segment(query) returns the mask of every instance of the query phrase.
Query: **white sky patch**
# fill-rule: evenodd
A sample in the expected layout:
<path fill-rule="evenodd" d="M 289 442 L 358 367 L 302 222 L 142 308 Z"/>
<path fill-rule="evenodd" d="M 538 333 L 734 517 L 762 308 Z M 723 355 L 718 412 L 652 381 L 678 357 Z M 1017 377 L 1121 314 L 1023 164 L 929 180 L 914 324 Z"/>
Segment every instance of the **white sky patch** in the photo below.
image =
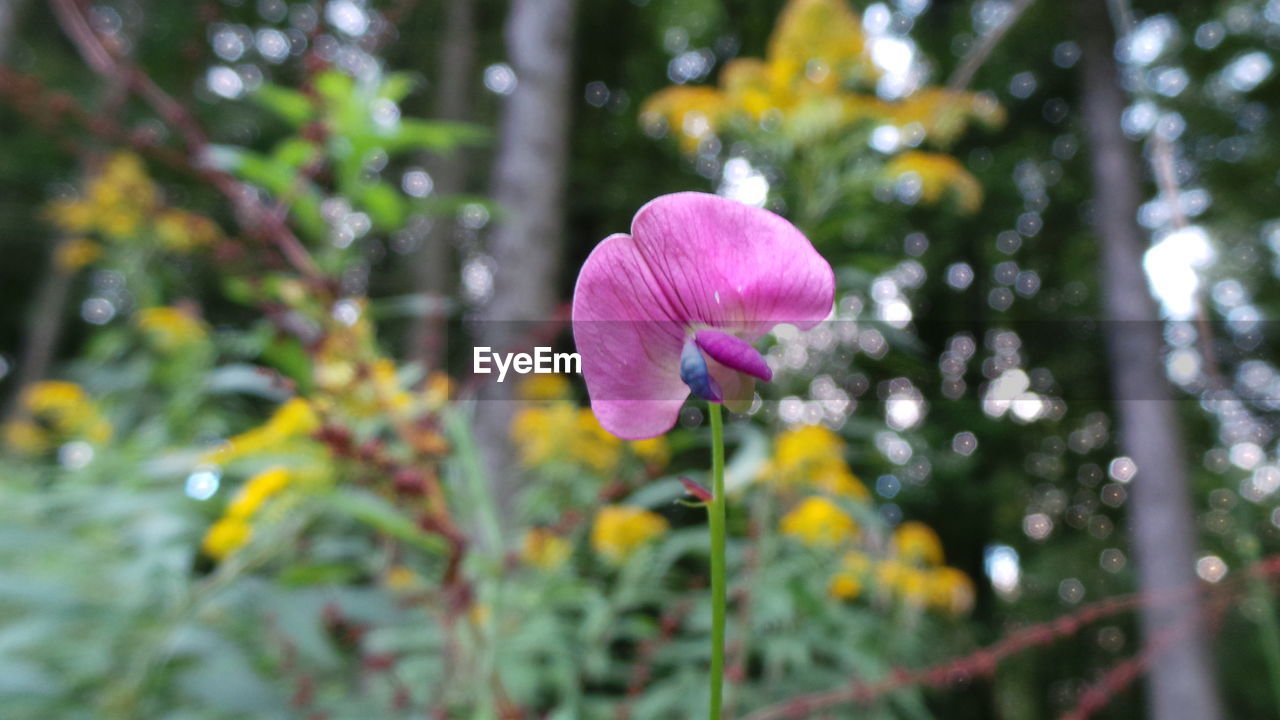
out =
<path fill-rule="evenodd" d="M 1008 545 L 992 545 L 987 547 L 984 556 L 984 569 L 994 589 L 1003 599 L 1012 600 L 1019 594 L 1021 577 L 1020 559 L 1016 550 Z"/>
<path fill-rule="evenodd" d="M 335 28 L 348 35 L 355 37 L 363 35 L 367 30 L 370 24 L 370 19 L 364 8 L 350 0 L 331 0 L 325 7 L 325 18 Z"/>
<path fill-rule="evenodd" d="M 1169 233 L 1147 250 L 1144 256 L 1143 265 L 1152 288 L 1167 316 L 1176 320 L 1187 320 L 1195 315 L 1195 297 L 1201 282 L 1197 271 L 1206 267 L 1214 260 L 1215 252 L 1204 229 L 1198 225 L 1188 227 Z"/>
<path fill-rule="evenodd" d="M 239 98 L 244 92 L 244 82 L 240 75 L 232 68 L 225 66 L 219 65 L 210 68 L 206 75 L 206 83 L 208 88 L 218 96 L 229 99 Z"/>
<path fill-rule="evenodd" d="M 875 128 L 870 135 L 869 142 L 870 147 L 879 152 L 886 154 L 890 154 L 896 151 L 900 147 L 901 141 L 901 133 L 897 127 L 890 125 L 882 125 Z"/>
<path fill-rule="evenodd" d="M 1273 62 L 1265 52 L 1255 51 L 1240 56 L 1234 60 L 1223 69 L 1222 76 L 1228 86 L 1237 92 L 1247 92 L 1252 90 L 1264 81 L 1271 74 L 1273 67 Z"/>
<path fill-rule="evenodd" d="M 919 56 L 916 45 L 910 38 L 892 32 L 892 11 L 883 3 L 878 2 L 868 6 L 862 15 L 863 28 L 868 38 L 871 60 L 883 72 L 877 86 L 877 94 L 886 99 L 894 99 L 904 97 L 915 91 L 925 79 L 925 67 L 918 60 Z"/>
<path fill-rule="evenodd" d="M 717 192 L 722 196 L 756 207 L 763 207 L 768 197 L 770 186 L 766 177 L 745 158 L 733 157 L 725 162 L 722 175 L 722 181 Z"/>
<path fill-rule="evenodd" d="M 1130 35 L 1127 50 L 1128 60 L 1138 65 L 1148 65 L 1160 58 L 1179 33 L 1178 25 L 1170 16 L 1161 14 L 1147 19 L 1140 23 Z"/>

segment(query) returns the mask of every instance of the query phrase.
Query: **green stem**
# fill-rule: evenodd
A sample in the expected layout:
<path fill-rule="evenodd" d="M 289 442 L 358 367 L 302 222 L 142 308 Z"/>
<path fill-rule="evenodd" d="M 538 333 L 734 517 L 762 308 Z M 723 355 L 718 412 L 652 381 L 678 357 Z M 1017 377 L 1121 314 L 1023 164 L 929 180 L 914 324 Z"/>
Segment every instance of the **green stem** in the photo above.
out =
<path fill-rule="evenodd" d="M 712 650 L 710 669 L 710 720 L 721 720 L 725 653 L 726 598 L 726 508 L 727 502 L 724 479 L 724 448 L 721 406 L 716 403 L 709 403 L 709 412 L 712 435 L 712 455 L 713 497 L 708 506 L 708 515 L 711 540 L 711 553 Z"/>

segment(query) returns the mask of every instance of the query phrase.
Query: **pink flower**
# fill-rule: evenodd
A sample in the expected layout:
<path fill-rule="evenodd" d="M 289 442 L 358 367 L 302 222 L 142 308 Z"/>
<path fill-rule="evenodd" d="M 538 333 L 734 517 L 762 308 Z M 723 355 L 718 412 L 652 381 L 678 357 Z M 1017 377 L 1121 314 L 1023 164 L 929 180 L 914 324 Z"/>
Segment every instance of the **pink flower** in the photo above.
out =
<path fill-rule="evenodd" d="M 673 426 L 689 393 L 736 408 L 751 401 L 756 379 L 768 381 L 773 374 L 761 354 L 751 344 L 781 322 L 808 329 L 827 317 L 833 305 L 834 275 L 829 264 L 794 226 L 776 214 L 713 195 L 689 192 L 656 197 L 636 213 L 630 234 L 612 234 L 595 248 L 582 267 L 574 292 L 572 318 L 574 335 L 594 413 L 604 429 L 627 440 L 661 436 Z"/>

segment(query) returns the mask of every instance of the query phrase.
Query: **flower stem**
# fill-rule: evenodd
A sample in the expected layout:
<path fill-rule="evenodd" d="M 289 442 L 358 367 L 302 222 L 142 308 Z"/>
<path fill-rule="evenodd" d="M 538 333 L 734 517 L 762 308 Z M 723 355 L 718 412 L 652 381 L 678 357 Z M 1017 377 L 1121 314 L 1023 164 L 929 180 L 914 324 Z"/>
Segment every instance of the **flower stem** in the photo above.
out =
<path fill-rule="evenodd" d="M 725 655 L 726 595 L 726 508 L 727 502 L 724 479 L 724 452 L 723 429 L 720 403 L 709 403 L 710 424 L 712 432 L 712 467 L 713 485 L 711 502 L 707 505 L 711 546 L 710 556 L 711 561 L 712 645 L 710 669 L 710 701 L 709 720 L 721 720 Z"/>

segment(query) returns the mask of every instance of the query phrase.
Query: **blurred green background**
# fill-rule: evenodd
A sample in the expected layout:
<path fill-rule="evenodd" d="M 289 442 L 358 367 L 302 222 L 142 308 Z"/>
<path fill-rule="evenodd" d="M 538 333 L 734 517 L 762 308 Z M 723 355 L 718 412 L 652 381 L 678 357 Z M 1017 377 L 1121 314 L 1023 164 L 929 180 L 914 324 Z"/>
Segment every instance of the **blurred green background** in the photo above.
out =
<path fill-rule="evenodd" d="M 472 346 L 572 348 L 566 304 L 584 257 L 657 194 L 711 191 L 782 214 L 802 229 L 837 271 L 833 318 L 813 331 L 777 330 L 761 346 L 776 373 L 749 412 L 730 416 L 730 599 L 728 717 L 1261 719 L 1280 715 L 1280 634 L 1266 557 L 1280 548 L 1279 380 L 1271 315 L 1280 299 L 1280 149 L 1276 145 L 1278 0 L 1179 2 L 976 0 L 723 0 L 200 0 L 0 0 L 0 409 L 0 716 L 7 718 L 684 718 L 703 714 L 709 621 L 705 518 L 678 478 L 706 478 L 708 439 L 703 411 L 691 402 L 667 437 L 623 443 L 594 422 L 580 377 L 540 376 L 500 385 L 471 372 Z M 957 660 L 934 674 L 900 675 Z"/>

